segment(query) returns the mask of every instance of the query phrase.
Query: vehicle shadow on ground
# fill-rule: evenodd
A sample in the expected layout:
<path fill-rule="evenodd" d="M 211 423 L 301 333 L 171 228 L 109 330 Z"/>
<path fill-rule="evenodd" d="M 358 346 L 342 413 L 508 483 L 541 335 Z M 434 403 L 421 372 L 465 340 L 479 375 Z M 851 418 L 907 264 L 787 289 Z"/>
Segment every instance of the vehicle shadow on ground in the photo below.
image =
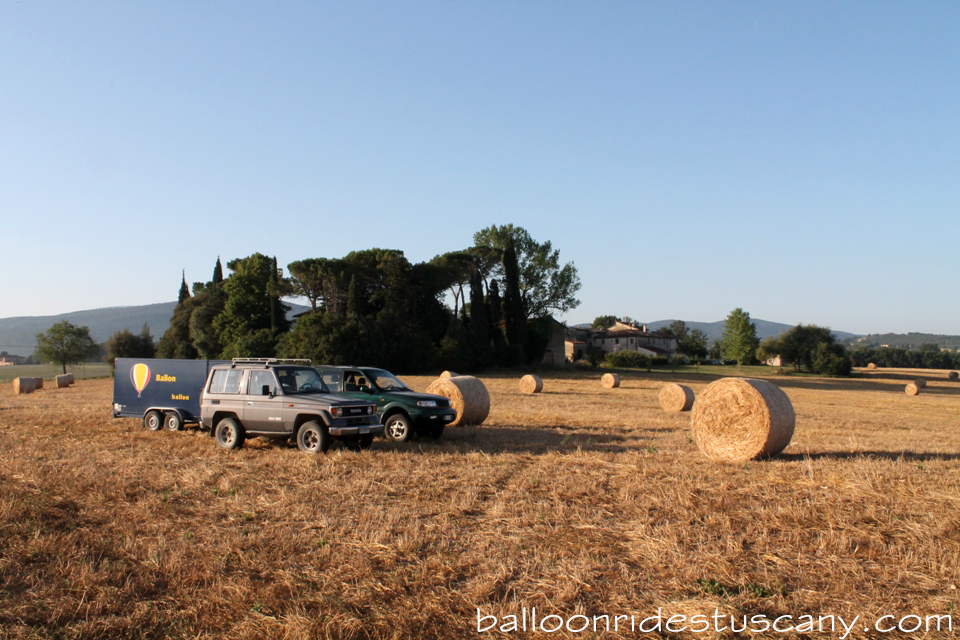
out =
<path fill-rule="evenodd" d="M 623 432 L 618 434 L 594 431 L 587 428 L 559 426 L 538 428 L 516 427 L 456 427 L 448 428 L 439 441 L 423 438 L 414 439 L 406 443 L 392 443 L 382 439 L 376 440 L 373 446 L 380 449 L 395 449 L 399 451 L 429 450 L 448 451 L 452 448 L 462 453 L 479 452 L 488 454 L 523 453 L 542 454 L 552 452 L 568 453 L 578 451 L 614 453 L 641 452 L 662 443 L 662 438 L 657 436 L 677 430 L 672 428 L 660 429 L 624 428 Z"/>
<path fill-rule="evenodd" d="M 877 451 L 835 452 L 821 452 L 780 454 L 777 458 L 787 461 L 797 461 L 826 459 L 830 460 L 873 459 L 901 460 L 909 462 L 919 462 L 936 460 L 949 461 L 960 460 L 960 453 L 930 453 L 906 451 L 899 452 L 883 451 Z"/>

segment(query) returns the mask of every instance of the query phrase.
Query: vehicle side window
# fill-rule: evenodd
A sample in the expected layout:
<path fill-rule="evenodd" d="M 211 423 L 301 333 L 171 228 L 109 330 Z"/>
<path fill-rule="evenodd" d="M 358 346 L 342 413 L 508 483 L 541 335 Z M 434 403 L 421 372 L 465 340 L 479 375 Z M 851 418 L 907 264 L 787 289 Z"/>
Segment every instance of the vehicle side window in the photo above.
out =
<path fill-rule="evenodd" d="M 271 371 L 259 370 L 251 371 L 250 380 L 247 393 L 250 395 L 264 395 L 262 390 L 264 386 L 268 387 L 270 393 L 277 394 L 277 390 L 276 379 Z"/>
<path fill-rule="evenodd" d="M 322 378 L 325 384 L 333 391 L 339 391 L 340 389 L 341 376 L 339 371 L 326 371 L 322 373 Z"/>
<path fill-rule="evenodd" d="M 215 370 L 213 374 L 209 390 L 210 393 L 219 394 L 239 394 L 242 375 L 242 371 L 234 369 L 225 369 L 221 370 Z"/>

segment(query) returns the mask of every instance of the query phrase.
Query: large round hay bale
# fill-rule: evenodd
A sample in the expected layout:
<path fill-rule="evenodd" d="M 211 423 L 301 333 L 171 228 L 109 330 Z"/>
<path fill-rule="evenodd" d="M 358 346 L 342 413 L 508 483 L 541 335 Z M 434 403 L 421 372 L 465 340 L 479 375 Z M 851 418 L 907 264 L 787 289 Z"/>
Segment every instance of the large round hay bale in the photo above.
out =
<path fill-rule="evenodd" d="M 872 370 L 877 369 L 877 365 L 876 364 L 871 362 L 867 366 L 868 369 Z"/>
<path fill-rule="evenodd" d="M 926 380 L 922 378 L 917 378 L 914 383 L 917 385 L 919 389 L 925 389 L 927 385 Z"/>
<path fill-rule="evenodd" d="M 460 377 L 460 374 L 450 371 L 446 370 L 441 373 L 439 377 L 442 378 Z"/>
<path fill-rule="evenodd" d="M 956 371 L 950 371 L 948 375 L 948 379 L 952 381 L 956 381 L 960 378 L 960 374 Z"/>
<path fill-rule="evenodd" d="M 69 387 L 70 383 L 70 378 L 66 374 L 62 374 L 55 377 L 55 384 L 56 388 L 64 388 Z"/>
<path fill-rule="evenodd" d="M 789 398 L 780 388 L 764 380 L 744 378 L 723 378 L 710 384 L 696 400 L 692 414 L 692 429 L 694 438 L 701 451 L 712 460 L 731 462 L 739 462 L 773 456 L 784 450 L 790 441 L 795 430 L 796 415 Z"/>
<path fill-rule="evenodd" d="M 601 386 L 608 388 L 619 388 L 620 384 L 620 378 L 618 374 L 611 373 L 607 373 L 602 376 L 601 381 Z"/>
<path fill-rule="evenodd" d="M 662 388 L 659 394 L 659 401 L 661 406 L 665 411 L 672 412 L 679 412 L 688 411 L 693 407 L 695 398 L 694 393 L 691 388 L 684 385 L 672 383 Z"/>
<path fill-rule="evenodd" d="M 915 383 L 910 383 L 905 386 L 905 392 L 907 395 L 914 396 L 919 395 L 920 391 L 920 387 Z"/>
<path fill-rule="evenodd" d="M 522 393 L 531 394 L 540 393 L 543 388 L 543 382 L 540 377 L 532 374 L 527 374 L 522 377 L 519 382 L 519 386 Z"/>
<path fill-rule="evenodd" d="M 67 375 L 69 384 L 73 384 L 75 381 L 74 374 L 71 372 L 66 374 Z"/>
<path fill-rule="evenodd" d="M 447 397 L 450 401 L 452 406 L 457 412 L 456 420 L 447 424 L 454 426 L 479 425 L 485 420 L 489 413 L 490 407 L 490 396 L 484 384 L 478 378 L 471 376 L 457 376 L 459 377 L 441 378 L 435 381 L 427 388 L 426 392 Z"/>
<path fill-rule="evenodd" d="M 18 377 L 13 380 L 13 388 L 14 394 L 27 394 L 32 393 L 35 389 L 35 378 L 29 377 Z"/>
<path fill-rule="evenodd" d="M 34 388 L 38 390 L 43 389 L 44 387 L 44 379 L 41 377 L 35 377 L 33 378 L 34 384 Z"/>

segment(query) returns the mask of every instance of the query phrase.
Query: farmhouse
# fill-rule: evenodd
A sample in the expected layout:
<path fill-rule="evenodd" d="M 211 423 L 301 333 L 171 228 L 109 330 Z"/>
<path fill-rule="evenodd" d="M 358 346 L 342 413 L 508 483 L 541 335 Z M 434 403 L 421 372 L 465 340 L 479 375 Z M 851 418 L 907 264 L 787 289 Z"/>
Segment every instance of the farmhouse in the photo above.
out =
<path fill-rule="evenodd" d="M 4 366 L 19 365 L 25 364 L 26 358 L 22 356 L 12 355 L 5 355 L 0 357 L 0 366 Z"/>
<path fill-rule="evenodd" d="M 572 327 L 568 329 L 565 350 L 567 359 L 573 361 L 584 359 L 590 347 L 597 349 L 604 354 L 622 351 L 636 351 L 647 356 L 661 356 L 668 357 L 676 352 L 676 340 L 670 335 L 656 331 L 648 331 L 647 326 L 636 323 L 625 323 L 617 321 L 610 328 L 599 330 L 588 328 Z"/>

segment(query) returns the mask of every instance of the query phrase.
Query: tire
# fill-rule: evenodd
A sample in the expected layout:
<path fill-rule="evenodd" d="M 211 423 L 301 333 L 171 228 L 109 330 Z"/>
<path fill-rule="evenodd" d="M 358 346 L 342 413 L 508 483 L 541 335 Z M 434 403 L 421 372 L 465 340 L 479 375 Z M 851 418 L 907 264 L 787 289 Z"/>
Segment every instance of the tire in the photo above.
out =
<path fill-rule="evenodd" d="M 163 426 L 163 419 L 161 413 L 155 410 L 151 410 L 144 415 L 143 422 L 144 428 L 150 431 L 159 431 Z"/>
<path fill-rule="evenodd" d="M 167 412 L 164 417 L 164 428 L 168 431 L 181 431 L 183 428 L 183 421 L 179 414 L 175 412 Z"/>
<path fill-rule="evenodd" d="M 359 436 L 359 448 L 362 450 L 369 449 L 372 445 L 374 438 L 373 434 L 363 434 Z"/>
<path fill-rule="evenodd" d="M 397 413 L 391 415 L 385 422 L 385 428 L 384 433 L 389 440 L 396 442 L 406 442 L 411 438 L 412 432 L 412 427 L 410 419 L 405 415 L 401 413 Z"/>
<path fill-rule="evenodd" d="M 215 438 L 217 445 L 223 449 L 229 450 L 238 449 L 243 446 L 245 437 L 243 427 L 231 418 L 224 418 L 219 421 L 215 428 Z"/>
<path fill-rule="evenodd" d="M 298 448 L 301 452 L 310 453 L 317 455 L 325 452 L 330 448 L 331 438 L 327 430 L 314 420 L 303 424 L 297 432 L 296 440 Z"/>
<path fill-rule="evenodd" d="M 427 431 L 427 435 L 434 440 L 438 440 L 442 437 L 445 427 L 446 426 L 442 423 L 430 426 Z"/>

